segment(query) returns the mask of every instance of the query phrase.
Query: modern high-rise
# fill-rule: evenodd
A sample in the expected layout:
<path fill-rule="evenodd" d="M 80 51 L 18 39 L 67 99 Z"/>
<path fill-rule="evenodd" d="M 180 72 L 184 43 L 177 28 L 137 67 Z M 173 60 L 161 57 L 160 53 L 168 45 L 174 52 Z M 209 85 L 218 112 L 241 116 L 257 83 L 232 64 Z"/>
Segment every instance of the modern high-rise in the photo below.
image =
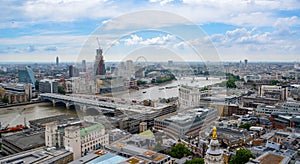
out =
<path fill-rule="evenodd" d="M 21 68 L 18 70 L 18 75 L 19 83 L 31 83 L 34 88 L 35 88 L 35 80 L 34 73 L 30 67 L 26 66 Z"/>
<path fill-rule="evenodd" d="M 134 71 L 134 65 L 132 60 L 127 60 L 126 63 L 126 77 L 129 79 L 133 77 L 134 77 L 134 73 L 135 69 Z"/>
<path fill-rule="evenodd" d="M 60 65 L 59 64 L 59 57 L 57 55 L 56 60 L 56 66 Z"/>
<path fill-rule="evenodd" d="M 248 65 L 248 60 L 246 59 L 244 60 L 245 66 L 246 69 Z"/>
<path fill-rule="evenodd" d="M 99 47 L 96 51 L 95 63 L 96 75 L 105 75 L 106 73 L 106 72 L 103 56 L 103 50 Z"/>
<path fill-rule="evenodd" d="M 79 69 L 74 66 L 75 65 L 70 65 L 69 68 L 69 77 L 78 77 L 79 75 Z"/>
<path fill-rule="evenodd" d="M 39 92 L 42 93 L 58 93 L 58 82 L 54 80 L 46 79 L 44 79 L 40 81 L 39 84 Z"/>
<path fill-rule="evenodd" d="M 82 60 L 82 72 L 86 72 L 86 60 Z"/>
<path fill-rule="evenodd" d="M 74 67 L 75 66 L 71 65 L 69 67 L 69 77 L 73 77 L 74 75 Z"/>

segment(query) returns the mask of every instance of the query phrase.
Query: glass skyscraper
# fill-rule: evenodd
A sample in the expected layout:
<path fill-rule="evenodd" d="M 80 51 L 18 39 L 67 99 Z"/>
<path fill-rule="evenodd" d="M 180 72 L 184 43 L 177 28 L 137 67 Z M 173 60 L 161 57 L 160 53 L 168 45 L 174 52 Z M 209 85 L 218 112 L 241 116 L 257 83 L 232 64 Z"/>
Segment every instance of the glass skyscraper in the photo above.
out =
<path fill-rule="evenodd" d="M 34 73 L 30 67 L 26 66 L 18 70 L 18 75 L 19 83 L 31 83 L 34 88 L 35 88 L 35 80 Z"/>

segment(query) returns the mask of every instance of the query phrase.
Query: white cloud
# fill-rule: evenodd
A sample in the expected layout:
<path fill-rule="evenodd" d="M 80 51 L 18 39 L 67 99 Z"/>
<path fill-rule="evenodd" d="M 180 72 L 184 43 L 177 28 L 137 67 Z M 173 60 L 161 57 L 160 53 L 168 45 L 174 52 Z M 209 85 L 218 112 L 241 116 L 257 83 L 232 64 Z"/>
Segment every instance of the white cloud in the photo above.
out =
<path fill-rule="evenodd" d="M 212 41 L 218 50 L 218 51 L 225 60 L 229 60 L 233 59 L 236 60 L 241 55 L 247 56 L 247 58 L 252 60 L 267 61 L 277 61 L 281 60 L 284 61 L 288 60 L 292 61 L 295 56 L 293 55 L 299 55 L 300 45 L 296 43 L 299 39 L 292 38 L 294 36 L 287 36 L 283 37 L 277 33 L 276 29 L 270 32 L 262 32 L 255 28 L 251 29 L 241 28 L 236 28 L 238 29 L 228 31 L 224 34 L 215 34 L 210 37 Z M 285 56 L 283 59 L 283 55 Z"/>
<path fill-rule="evenodd" d="M 274 35 L 275 34 L 279 36 L 284 37 L 290 36 L 296 33 L 297 32 L 290 29 L 291 27 L 300 25 L 300 21 L 297 16 L 291 16 L 293 17 L 278 18 L 274 24 L 273 26 L 275 29 Z"/>
<path fill-rule="evenodd" d="M 176 37 L 172 35 L 168 34 L 164 36 L 155 37 L 153 38 L 149 38 L 141 42 L 142 45 L 164 45 L 176 39 Z"/>
<path fill-rule="evenodd" d="M 163 45 L 172 44 L 173 41 L 175 41 L 176 37 L 172 35 L 169 34 L 162 36 L 155 37 L 151 38 L 143 39 L 143 38 L 138 36 L 135 34 L 134 34 L 130 36 L 131 37 L 124 40 L 124 44 L 128 46 L 137 45 Z"/>
<path fill-rule="evenodd" d="M 158 3 L 162 6 L 163 6 L 169 3 L 175 1 L 173 0 L 149 0 L 149 2 L 156 3 L 160 2 Z"/>
<path fill-rule="evenodd" d="M 124 42 L 125 45 L 130 46 L 140 44 L 141 41 L 143 41 L 143 38 L 142 37 L 138 37 L 138 36 L 134 34 L 135 35 L 131 35 L 131 38 L 125 39 Z"/>
<path fill-rule="evenodd" d="M 113 30 L 119 30 L 128 29 L 131 31 L 143 29 L 153 29 L 175 25 L 182 24 L 192 24 L 192 22 L 183 17 L 180 16 L 175 14 L 163 11 L 153 10 L 145 10 L 147 11 L 142 11 L 133 13 L 125 14 L 108 21 L 104 24 L 102 29 L 106 31 Z"/>
<path fill-rule="evenodd" d="M 181 16 L 185 17 L 198 24 L 213 22 L 218 22 L 241 26 L 259 27 L 264 26 L 273 26 L 278 17 L 277 11 L 291 10 L 300 9 L 300 4 L 298 0 L 278 0 L 274 1 L 266 0 L 200 0 L 183 0 L 172 4 L 173 0 L 149 0 L 150 3 L 144 2 L 140 5 L 135 5 L 133 1 L 95 0 L 27 0 L 17 4 L 7 1 L 0 7 L 1 20 L 6 20 L 6 22 L 1 22 L 0 27 L 6 27 L 28 25 L 28 21 L 23 23 L 22 21 L 15 21 L 15 26 L 10 22 L 13 20 L 29 20 L 30 24 L 35 24 L 52 21 L 57 22 L 70 22 L 85 19 L 105 19 L 122 15 L 130 12 L 148 10 L 153 10 L 168 11 Z M 134 20 L 127 20 L 121 23 L 115 22 L 114 23 L 116 29 L 122 29 L 121 27 L 130 28 L 130 25 L 144 24 L 148 27 L 147 19 L 136 19 Z M 170 20 L 166 18 L 157 17 L 149 17 L 150 20 L 159 18 L 162 21 L 157 23 L 160 24 Z M 171 22 L 179 24 L 185 22 L 175 22 L 172 20 Z M 124 24 L 128 21 L 128 27 Z M 153 22 L 151 27 L 154 26 Z"/>
<path fill-rule="evenodd" d="M 84 18 L 94 18 L 94 19 L 107 17 L 111 17 L 116 15 L 119 13 L 116 8 L 111 6 L 107 5 L 107 0 L 87 0 L 89 1 L 83 0 L 29 0 L 22 6 L 21 10 L 25 17 L 38 21 L 44 21 L 42 20 L 51 21 L 56 21 L 69 22 Z"/>
<path fill-rule="evenodd" d="M 276 28 L 289 27 L 296 25 L 299 25 L 300 23 L 300 22 L 297 16 L 291 16 L 293 17 L 278 18 L 274 24 L 275 29 Z"/>

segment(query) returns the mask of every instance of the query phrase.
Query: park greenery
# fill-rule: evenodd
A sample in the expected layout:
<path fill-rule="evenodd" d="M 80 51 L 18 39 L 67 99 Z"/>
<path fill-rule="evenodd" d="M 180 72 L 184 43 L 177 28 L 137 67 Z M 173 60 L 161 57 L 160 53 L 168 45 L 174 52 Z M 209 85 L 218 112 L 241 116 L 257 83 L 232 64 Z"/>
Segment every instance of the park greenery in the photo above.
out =
<path fill-rule="evenodd" d="M 152 80 L 152 83 L 162 83 L 174 80 L 175 78 L 176 77 L 172 74 L 168 74 L 170 75 L 166 75 L 169 77 L 165 77 L 154 80 Z"/>
<path fill-rule="evenodd" d="M 238 127 L 241 128 L 249 130 L 252 125 L 251 123 L 246 123 L 242 124 Z"/>
<path fill-rule="evenodd" d="M 194 159 L 186 161 L 185 164 L 204 164 L 204 159 L 202 158 L 194 158 Z"/>
<path fill-rule="evenodd" d="M 66 93 L 66 92 L 62 86 L 58 86 L 58 93 L 65 95 Z"/>
<path fill-rule="evenodd" d="M 253 154 L 251 153 L 252 152 L 246 149 L 241 149 L 237 151 L 235 156 L 233 156 L 230 160 L 229 164 L 243 164 L 247 163 L 250 159 L 251 158 L 255 158 Z"/>
<path fill-rule="evenodd" d="M 244 79 L 239 77 L 238 75 L 234 75 L 230 73 L 227 73 L 225 74 L 228 79 L 229 80 L 224 81 L 220 83 L 216 84 L 217 85 L 221 87 L 234 88 L 236 88 L 237 87 L 235 83 L 235 82 L 240 81 L 244 81 Z"/>
<path fill-rule="evenodd" d="M 3 104 L 4 103 L 8 103 L 9 101 L 8 97 L 6 96 L 5 95 L 2 99 Z"/>
<path fill-rule="evenodd" d="M 37 79 L 35 82 L 35 89 L 38 90 L 39 90 L 39 81 Z"/>
<path fill-rule="evenodd" d="M 190 150 L 181 143 L 178 143 L 178 144 L 172 147 L 170 152 L 168 153 L 171 157 L 180 159 L 181 158 L 185 156 L 191 155 L 193 153 Z"/>
<path fill-rule="evenodd" d="M 143 85 L 147 83 L 146 81 L 138 80 L 137 83 L 138 86 Z"/>
<path fill-rule="evenodd" d="M 280 85 L 280 81 L 276 80 L 271 80 L 270 83 L 272 85 Z"/>

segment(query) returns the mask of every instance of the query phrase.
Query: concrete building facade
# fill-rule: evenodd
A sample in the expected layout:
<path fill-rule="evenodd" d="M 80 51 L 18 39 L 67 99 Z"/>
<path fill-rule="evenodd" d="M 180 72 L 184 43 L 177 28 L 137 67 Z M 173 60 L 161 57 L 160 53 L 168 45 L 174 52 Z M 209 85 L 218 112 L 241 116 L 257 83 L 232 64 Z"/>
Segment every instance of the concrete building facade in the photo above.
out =
<path fill-rule="evenodd" d="M 45 138 L 46 146 L 51 147 L 62 147 L 74 153 L 74 159 L 77 159 L 85 155 L 89 152 L 100 148 L 105 145 L 109 144 L 109 135 L 105 133 L 105 127 L 101 124 L 93 124 L 86 126 L 80 126 L 85 123 L 80 122 L 64 125 L 57 125 L 56 122 L 51 122 L 46 125 Z"/>

